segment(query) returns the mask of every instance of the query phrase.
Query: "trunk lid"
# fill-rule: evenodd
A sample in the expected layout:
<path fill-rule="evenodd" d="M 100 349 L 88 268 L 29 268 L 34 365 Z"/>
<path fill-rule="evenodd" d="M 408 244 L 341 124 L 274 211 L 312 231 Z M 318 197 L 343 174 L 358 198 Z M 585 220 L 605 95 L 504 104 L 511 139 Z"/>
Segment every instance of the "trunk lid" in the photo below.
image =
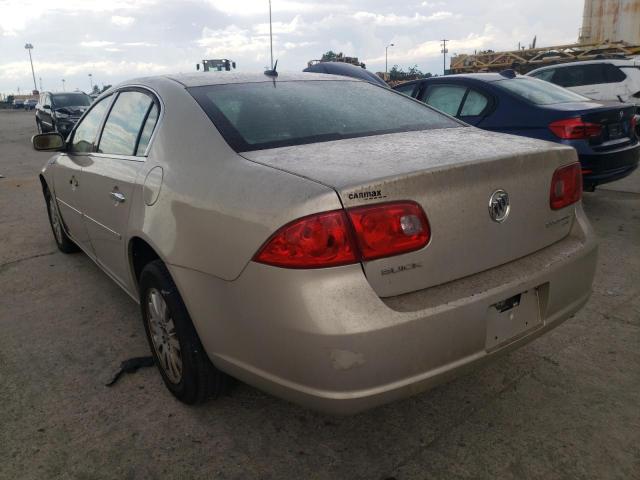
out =
<path fill-rule="evenodd" d="M 430 243 L 421 250 L 391 257 L 365 262 L 363 268 L 369 282 L 380 297 L 393 296 L 430 287 L 486 270 L 532 253 L 565 237 L 571 228 L 573 210 L 552 211 L 549 206 L 550 184 L 554 172 L 558 167 L 577 161 L 575 150 L 558 144 L 488 132 L 469 127 L 375 136 L 242 153 L 248 159 L 302 176 L 332 187 L 338 194 L 345 208 L 362 205 L 401 200 L 413 200 L 422 206 L 429 220 L 431 231 Z M 509 193 L 511 210 L 507 219 L 501 223 L 494 222 L 489 215 L 489 198 L 499 188 Z"/>

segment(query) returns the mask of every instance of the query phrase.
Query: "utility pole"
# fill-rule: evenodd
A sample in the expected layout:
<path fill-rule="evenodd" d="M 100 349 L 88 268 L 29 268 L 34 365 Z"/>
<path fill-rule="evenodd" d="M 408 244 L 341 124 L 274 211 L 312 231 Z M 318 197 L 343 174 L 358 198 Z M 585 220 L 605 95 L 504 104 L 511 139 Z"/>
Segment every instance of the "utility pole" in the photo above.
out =
<path fill-rule="evenodd" d="M 445 39 L 441 39 L 442 43 L 441 45 L 442 47 L 441 52 L 443 55 L 443 75 L 445 75 L 446 69 L 446 55 L 448 52 L 448 48 L 447 50 L 446 45 L 449 40 Z"/>
<path fill-rule="evenodd" d="M 385 77 L 387 76 L 388 70 L 388 49 L 389 47 L 393 47 L 394 46 L 393 42 L 385 47 Z M 385 79 L 386 81 L 386 78 Z"/>
<path fill-rule="evenodd" d="M 67 91 L 65 89 L 65 79 L 62 79 L 62 84 L 63 92 Z"/>
<path fill-rule="evenodd" d="M 33 79 L 34 85 L 34 90 L 35 90 L 39 89 L 37 87 L 34 70 L 32 59 L 31 50 L 35 47 L 30 43 L 26 43 L 24 47 L 24 48 L 28 50 L 30 61 Z"/>
<path fill-rule="evenodd" d="M 93 90 L 92 75 L 92 73 L 89 73 L 88 75 L 90 82 L 90 92 L 94 91 Z"/>
<path fill-rule="evenodd" d="M 42 85 L 42 79 L 43 78 L 39 77 L 39 81 L 40 91 L 42 91 L 43 90 Z"/>

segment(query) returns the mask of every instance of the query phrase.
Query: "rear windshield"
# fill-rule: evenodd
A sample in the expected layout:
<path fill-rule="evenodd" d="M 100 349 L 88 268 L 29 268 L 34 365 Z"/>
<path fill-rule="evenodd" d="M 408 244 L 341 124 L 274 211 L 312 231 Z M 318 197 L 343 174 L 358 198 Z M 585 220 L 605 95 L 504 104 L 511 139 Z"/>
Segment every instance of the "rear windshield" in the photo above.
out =
<path fill-rule="evenodd" d="M 52 101 L 55 108 L 58 108 L 74 106 L 87 106 L 91 104 L 91 98 L 87 95 L 83 93 L 71 93 L 67 94 L 58 94 L 52 95 Z"/>
<path fill-rule="evenodd" d="M 463 125 L 424 105 L 392 91 L 366 82 L 352 81 L 277 81 L 269 82 L 217 85 L 190 88 L 189 91 L 214 123 L 225 139 L 237 151 L 248 151 L 396 132 L 458 127 Z"/>
<path fill-rule="evenodd" d="M 548 82 L 532 78 L 521 78 L 498 80 L 494 84 L 505 89 L 530 102 L 539 105 L 549 105 L 563 103 L 591 101 L 588 98 Z"/>

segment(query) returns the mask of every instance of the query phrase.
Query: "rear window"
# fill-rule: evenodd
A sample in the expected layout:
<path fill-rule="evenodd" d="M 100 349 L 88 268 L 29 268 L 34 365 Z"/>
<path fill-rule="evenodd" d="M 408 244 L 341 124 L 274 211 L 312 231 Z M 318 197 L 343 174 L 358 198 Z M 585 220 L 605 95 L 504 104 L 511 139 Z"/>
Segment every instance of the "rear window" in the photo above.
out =
<path fill-rule="evenodd" d="M 248 151 L 396 132 L 458 127 L 463 125 L 403 95 L 365 82 L 353 81 L 277 81 L 255 83 L 216 85 L 190 88 L 189 91 L 214 123 L 229 144 L 237 151 Z"/>
<path fill-rule="evenodd" d="M 590 101 L 588 98 L 548 82 L 536 79 L 520 77 L 520 78 L 497 80 L 494 84 L 536 105 L 548 105 L 564 103 Z"/>

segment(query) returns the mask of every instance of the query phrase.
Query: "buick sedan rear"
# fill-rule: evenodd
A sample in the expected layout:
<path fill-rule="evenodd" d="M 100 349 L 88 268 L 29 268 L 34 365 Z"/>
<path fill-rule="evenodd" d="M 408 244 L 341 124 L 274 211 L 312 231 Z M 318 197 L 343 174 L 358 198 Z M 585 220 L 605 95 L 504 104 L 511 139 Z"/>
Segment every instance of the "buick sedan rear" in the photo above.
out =
<path fill-rule="evenodd" d="M 422 391 L 482 361 L 525 344 L 573 315 L 589 298 L 598 249 L 581 204 L 581 171 L 574 149 L 557 144 L 487 132 L 463 124 L 401 94 L 361 81 L 324 75 L 199 75 L 149 77 L 125 83 L 98 98 L 65 141 L 56 133 L 34 136 L 35 148 L 59 150 L 42 171 L 41 179 L 55 240 L 62 251 L 83 250 L 141 306 L 143 323 L 154 358 L 168 390 L 185 403 L 196 403 L 224 392 L 228 374 L 276 395 L 324 411 L 349 414 Z"/>

